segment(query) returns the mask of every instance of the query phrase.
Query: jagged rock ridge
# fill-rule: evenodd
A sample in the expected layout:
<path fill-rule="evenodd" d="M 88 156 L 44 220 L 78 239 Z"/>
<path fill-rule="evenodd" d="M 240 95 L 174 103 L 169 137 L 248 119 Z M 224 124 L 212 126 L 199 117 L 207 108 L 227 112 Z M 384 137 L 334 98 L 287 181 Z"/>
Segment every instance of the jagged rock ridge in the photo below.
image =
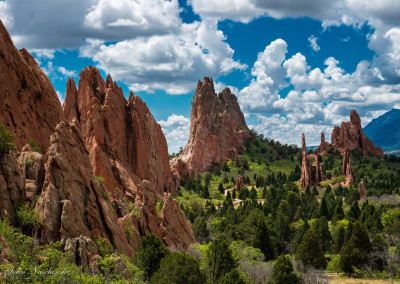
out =
<path fill-rule="evenodd" d="M 162 199 L 163 192 L 174 192 L 176 185 L 169 165 L 168 150 L 166 140 L 161 128 L 156 122 L 146 105 L 141 99 L 131 93 L 128 102 L 124 97 L 122 89 L 113 81 L 109 74 L 105 82 L 96 68 L 91 66 L 82 70 L 77 89 L 73 79 L 68 80 L 65 102 L 63 108 L 65 117 L 70 122 L 75 116 L 82 126 L 83 137 L 89 150 L 90 161 L 96 176 L 104 178 L 104 184 L 112 198 L 120 199 L 127 195 L 134 196 L 136 189 L 136 184 L 145 179 L 150 181 L 158 194 L 158 198 Z"/>
<path fill-rule="evenodd" d="M 62 119 L 62 114 L 61 105 L 55 90 L 47 76 L 40 68 L 30 53 L 25 49 L 17 50 L 3 24 L 0 19 L 0 117 L 0 122 L 13 133 L 18 152 L 30 139 L 35 140 L 38 145 L 45 151 L 49 144 L 49 138 L 56 126 Z"/>
<path fill-rule="evenodd" d="M 350 114 L 350 122 L 342 122 L 341 126 L 335 126 L 332 133 L 331 138 L 331 143 L 333 147 L 343 153 L 348 150 L 359 149 L 365 155 L 371 155 L 383 158 L 383 150 L 379 147 L 375 147 L 374 143 L 366 137 L 362 129 L 361 124 L 361 120 L 358 114 L 355 110 L 352 110 Z"/>
<path fill-rule="evenodd" d="M 204 77 L 203 81 L 199 81 L 193 98 L 191 104 L 191 117 L 190 132 L 188 142 L 181 155 L 172 162 L 173 168 L 177 169 L 178 174 L 181 175 L 183 167 L 182 162 L 186 164 L 187 171 L 191 174 L 196 174 L 205 170 L 214 163 L 220 163 L 234 157 L 244 150 L 244 140 L 249 137 L 249 131 L 242 112 L 241 111 L 235 95 L 232 94 L 229 88 L 225 89 L 217 95 L 214 89 L 214 84 L 211 78 Z"/>

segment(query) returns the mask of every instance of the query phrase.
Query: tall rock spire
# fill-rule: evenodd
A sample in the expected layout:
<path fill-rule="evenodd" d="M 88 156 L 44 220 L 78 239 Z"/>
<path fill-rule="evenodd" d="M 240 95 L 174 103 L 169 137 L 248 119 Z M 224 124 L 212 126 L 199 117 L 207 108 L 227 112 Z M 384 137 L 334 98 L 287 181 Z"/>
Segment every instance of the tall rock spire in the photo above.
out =
<path fill-rule="evenodd" d="M 173 167 L 179 174 L 188 172 L 195 174 L 204 171 L 214 163 L 221 163 L 233 157 L 244 150 L 244 142 L 249 136 L 249 130 L 245 121 L 244 116 L 240 109 L 236 96 L 232 94 L 229 88 L 225 89 L 217 95 L 214 89 L 214 84 L 211 78 L 204 77 L 203 81 L 199 81 L 191 105 L 191 112 L 190 133 L 188 142 L 180 156 L 173 161 Z M 186 167 L 182 166 L 185 162 Z"/>

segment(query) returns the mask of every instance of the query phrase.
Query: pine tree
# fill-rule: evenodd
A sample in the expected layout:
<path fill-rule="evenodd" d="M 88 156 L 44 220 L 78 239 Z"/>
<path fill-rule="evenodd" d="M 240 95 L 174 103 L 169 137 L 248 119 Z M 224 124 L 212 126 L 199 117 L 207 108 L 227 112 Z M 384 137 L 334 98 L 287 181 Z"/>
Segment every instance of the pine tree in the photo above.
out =
<path fill-rule="evenodd" d="M 340 226 L 337 232 L 335 242 L 333 248 L 336 253 L 339 253 L 344 243 L 345 237 L 345 230 L 344 226 Z"/>
<path fill-rule="evenodd" d="M 311 227 L 305 234 L 302 242 L 298 248 L 296 252 L 296 258 L 300 259 L 304 264 L 313 266 L 318 269 L 325 269 L 327 264 L 324 254 L 320 246 L 317 234 Z"/>
<path fill-rule="evenodd" d="M 325 197 L 322 197 L 322 198 L 319 210 L 319 215 L 322 216 L 327 217 L 325 218 L 329 219 L 329 214 L 327 206 Z"/>
<path fill-rule="evenodd" d="M 326 218 L 324 217 L 326 216 L 322 216 L 318 221 L 318 226 L 317 231 L 321 247 L 323 251 L 326 251 L 331 247 L 332 239 L 329 229 L 329 226 Z"/>
<path fill-rule="evenodd" d="M 255 186 L 253 186 L 250 191 L 249 196 L 250 199 L 257 199 L 257 193 L 254 187 Z"/>
<path fill-rule="evenodd" d="M 254 235 L 253 243 L 253 247 L 258 248 L 259 248 L 264 255 L 266 261 L 272 260 L 274 257 L 274 250 L 273 245 L 270 239 L 270 235 L 268 230 L 265 224 L 264 220 L 260 220 L 257 227 L 255 237 Z"/>
<path fill-rule="evenodd" d="M 232 193 L 232 199 L 235 200 L 236 198 L 236 190 L 233 190 Z"/>
<path fill-rule="evenodd" d="M 210 198 L 210 194 L 208 189 L 208 185 L 205 185 L 202 192 L 202 197 L 206 199 L 209 199 Z"/>
<path fill-rule="evenodd" d="M 294 273 L 292 264 L 289 257 L 285 255 L 280 255 L 274 263 L 273 268 L 273 273 L 272 277 L 274 282 L 272 283 L 281 284 L 295 284 L 300 283 L 300 278 Z"/>
<path fill-rule="evenodd" d="M 210 273 L 211 280 L 214 284 L 226 274 L 236 267 L 236 263 L 232 255 L 232 252 L 226 239 L 218 238 L 212 242 L 209 246 L 206 253 L 206 257 L 208 269 Z"/>
<path fill-rule="evenodd" d="M 360 216 L 360 210 L 358 205 L 358 201 L 354 201 L 351 206 L 349 212 L 348 210 L 347 219 L 353 221 L 357 220 Z"/>
<path fill-rule="evenodd" d="M 229 189 L 227 192 L 226 201 L 232 200 L 231 199 L 231 195 Z"/>
<path fill-rule="evenodd" d="M 222 183 L 219 183 L 218 189 L 221 194 L 224 194 L 224 188 Z"/>

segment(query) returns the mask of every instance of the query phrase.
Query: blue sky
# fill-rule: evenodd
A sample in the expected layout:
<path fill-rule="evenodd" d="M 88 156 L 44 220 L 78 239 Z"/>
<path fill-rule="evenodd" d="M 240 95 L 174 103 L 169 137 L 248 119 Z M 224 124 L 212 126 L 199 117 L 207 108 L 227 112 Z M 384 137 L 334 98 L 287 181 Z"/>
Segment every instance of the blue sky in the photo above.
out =
<path fill-rule="evenodd" d="M 325 132 L 329 141 L 333 126 L 348 120 L 350 109 L 356 109 L 361 116 L 364 127 L 372 119 L 393 108 L 400 108 L 400 5 L 400 0 L 371 0 L 367 2 L 360 0 L 284 0 L 280 1 L 264 0 L 169 0 L 77 0 L 61 1 L 41 0 L 21 1 L 0 1 L 0 18 L 6 26 L 18 48 L 27 47 L 48 75 L 63 101 L 67 77 L 74 77 L 78 83 L 80 70 L 89 65 L 97 66 L 104 77 L 108 72 L 122 86 L 127 97 L 130 89 L 145 101 L 156 119 L 161 125 L 167 138 L 170 152 L 175 152 L 187 142 L 189 130 L 190 104 L 198 80 L 206 76 L 214 77 L 217 92 L 228 86 L 237 96 L 249 126 L 271 138 L 287 143 L 300 144 L 301 133 L 305 132 L 308 145 L 318 145 L 321 130 Z"/>

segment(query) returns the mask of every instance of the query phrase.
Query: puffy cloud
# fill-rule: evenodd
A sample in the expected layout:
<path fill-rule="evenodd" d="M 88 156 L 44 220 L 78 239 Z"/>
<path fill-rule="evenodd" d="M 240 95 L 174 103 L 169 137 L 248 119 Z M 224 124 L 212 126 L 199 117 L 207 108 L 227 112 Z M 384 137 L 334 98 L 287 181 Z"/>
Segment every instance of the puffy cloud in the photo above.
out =
<path fill-rule="evenodd" d="M 170 153 L 175 152 L 179 152 L 179 147 L 184 147 L 188 140 L 189 133 L 190 129 L 190 120 L 182 115 L 173 114 L 167 118 L 167 120 L 163 120 L 157 121 L 162 127 L 164 133 L 166 137 L 168 144 Z"/>
<path fill-rule="evenodd" d="M 273 102 L 279 99 L 278 89 L 287 85 L 284 80 L 285 76 L 285 71 L 282 65 L 287 51 L 287 45 L 285 41 L 281 39 L 277 39 L 265 48 L 264 52 L 260 52 L 254 65 L 251 71 L 251 75 L 254 76 L 249 86 L 242 89 L 239 94 L 239 101 L 242 107 L 245 112 L 273 112 L 277 110 L 273 108 Z"/>
<path fill-rule="evenodd" d="M 195 82 L 205 74 L 215 78 L 228 73 L 235 69 L 243 69 L 248 67 L 232 59 L 234 52 L 226 42 L 223 33 L 217 29 L 217 23 L 204 21 L 187 24 L 182 24 L 179 33 L 127 40 L 118 42 L 114 44 L 106 44 L 97 40 L 88 40 L 87 45 L 81 48 L 81 56 L 90 57 L 99 64 L 100 68 L 113 75 L 116 80 L 123 81 L 136 91 L 153 92 L 158 89 L 163 89 L 172 94 L 180 94 L 187 93 L 195 87 Z"/>
<path fill-rule="evenodd" d="M 75 77 L 77 76 L 77 72 L 74 70 L 68 70 L 64 67 L 63 66 L 59 66 L 57 69 L 59 73 L 60 72 L 63 75 L 67 77 Z"/>
<path fill-rule="evenodd" d="M 262 16 L 267 15 L 274 18 L 279 19 L 286 17 L 291 17 L 295 18 L 302 17 L 309 17 L 321 20 L 328 19 L 337 19 L 337 6 L 339 1 L 323 0 L 316 1 L 312 0 L 299 0 L 295 1 L 289 0 L 282 0 L 278 1 L 272 0 L 221 0 L 217 1 L 197 0 L 190 0 L 194 11 L 200 15 L 203 19 L 208 18 L 220 20 L 227 19 L 247 23 L 253 19 Z"/>
<path fill-rule="evenodd" d="M 364 126 L 375 117 L 400 104 L 400 84 L 386 84 L 382 82 L 382 75 L 374 62 L 370 63 L 363 61 L 359 63 L 356 70 L 352 73 L 346 73 L 340 66 L 340 62 L 331 56 L 325 60 L 326 68 L 322 71 L 318 68 L 312 69 L 307 63 L 305 56 L 299 52 L 286 60 L 287 45 L 283 40 L 279 39 L 267 46 L 264 52 L 260 53 L 252 69 L 253 78 L 250 84 L 239 92 L 239 102 L 243 110 L 250 113 L 257 113 L 257 122 L 254 126 L 255 129 L 272 138 L 289 143 L 300 143 L 301 132 L 308 133 L 314 135 L 308 139 L 310 145 L 319 143 L 319 133 L 324 130 L 328 139 L 334 125 L 338 125 L 343 121 L 348 121 L 350 110 L 355 109 L 359 112 Z M 292 88 L 286 95 L 282 95 L 282 91 L 286 86 L 286 79 Z M 378 79 L 381 84 L 374 84 Z M 394 52 L 393 57 L 398 56 Z"/>
<path fill-rule="evenodd" d="M 317 43 L 318 38 L 313 35 L 311 35 L 308 39 L 308 40 L 310 44 L 310 45 L 315 52 L 316 50 L 316 52 L 320 50 L 320 46 Z"/>

